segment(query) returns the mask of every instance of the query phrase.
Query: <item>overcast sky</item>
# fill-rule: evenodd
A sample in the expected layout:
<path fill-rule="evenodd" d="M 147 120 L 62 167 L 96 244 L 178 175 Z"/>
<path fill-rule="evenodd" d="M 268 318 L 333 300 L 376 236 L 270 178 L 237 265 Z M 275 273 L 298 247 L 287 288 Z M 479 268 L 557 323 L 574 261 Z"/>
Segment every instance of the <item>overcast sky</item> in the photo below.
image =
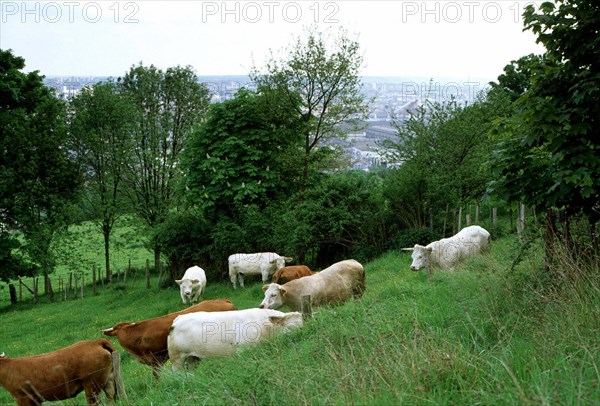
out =
<path fill-rule="evenodd" d="M 523 32 L 522 10 L 527 2 L 517 0 L 477 1 L 338 1 L 141 1 L 41 1 L 29 2 L 0 0 L 0 48 L 13 50 L 15 54 L 26 58 L 26 71 L 39 70 L 43 75 L 121 76 L 134 64 L 154 65 L 163 68 L 178 65 L 192 65 L 199 75 L 247 74 L 253 65 L 263 66 L 270 48 L 276 52 L 284 48 L 311 23 L 336 32 L 340 26 L 357 35 L 364 53 L 365 65 L 362 74 L 366 76 L 414 76 L 436 78 L 452 77 L 467 80 L 479 78 L 495 79 L 510 61 L 530 53 L 541 53 L 544 49 L 536 43 L 532 32 Z"/>

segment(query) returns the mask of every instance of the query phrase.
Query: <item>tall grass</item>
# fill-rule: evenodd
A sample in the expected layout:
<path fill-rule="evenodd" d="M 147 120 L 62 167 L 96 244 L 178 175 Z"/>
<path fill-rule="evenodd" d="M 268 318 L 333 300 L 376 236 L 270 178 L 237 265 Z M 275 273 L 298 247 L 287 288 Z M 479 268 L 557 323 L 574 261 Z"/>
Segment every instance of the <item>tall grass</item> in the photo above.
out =
<path fill-rule="evenodd" d="M 390 253 L 366 265 L 367 289 L 362 299 L 331 308 L 319 308 L 302 328 L 259 345 L 242 349 L 235 356 L 201 361 L 194 370 L 173 372 L 168 362 L 157 382 L 150 370 L 122 350 L 122 367 L 129 398 L 137 405 L 355 404 L 426 405 L 433 404 L 510 405 L 600 404 L 600 295 L 599 275 L 592 269 L 580 269 L 560 284 L 548 284 L 547 272 L 541 270 L 540 248 L 534 247 L 513 270 L 508 272 L 517 242 L 511 237 L 495 242 L 491 254 L 471 259 L 454 272 L 435 272 L 432 277 L 409 271 L 410 256 L 404 253 Z M 182 308 L 176 286 L 171 289 L 146 289 L 141 285 L 133 289 L 106 291 L 96 297 L 70 302 L 7 309 L 1 315 L 0 350 L 12 356 L 35 354 L 65 346 L 77 340 L 98 337 L 100 330 L 121 321 L 142 319 Z M 233 290 L 229 284 L 208 284 L 206 298 L 230 297 L 239 308 L 256 307 L 262 299 L 261 283 L 257 282 L 244 289 Z M 0 404 L 11 403 L 10 396 L 4 390 L 0 395 Z"/>

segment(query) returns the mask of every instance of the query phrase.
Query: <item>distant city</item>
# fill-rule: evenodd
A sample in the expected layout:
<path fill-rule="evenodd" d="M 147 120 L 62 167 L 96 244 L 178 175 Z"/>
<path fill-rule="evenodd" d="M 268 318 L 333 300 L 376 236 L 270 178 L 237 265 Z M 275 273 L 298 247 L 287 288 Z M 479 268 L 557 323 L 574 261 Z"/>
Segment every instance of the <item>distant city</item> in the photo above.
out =
<path fill-rule="evenodd" d="M 341 143 L 351 158 L 353 168 L 368 171 L 381 166 L 393 166 L 397 163 L 387 161 L 379 144 L 382 139 L 394 139 L 398 135 L 395 126 L 401 125 L 416 109 L 427 101 L 444 102 L 453 99 L 461 103 L 471 103 L 479 93 L 487 88 L 489 80 L 474 80 L 462 81 L 450 78 L 440 80 L 414 77 L 363 77 L 363 91 L 366 97 L 373 100 L 368 120 L 363 123 L 364 130 L 358 133 L 352 133 Z M 233 98 L 236 92 L 243 87 L 254 89 L 254 85 L 247 76 L 199 76 L 198 80 L 207 86 L 212 95 L 212 102 L 220 102 Z M 99 82 L 106 81 L 110 77 L 50 76 L 43 80 L 48 87 L 54 88 L 59 96 L 68 99 L 78 94 L 83 88 L 92 86 Z"/>

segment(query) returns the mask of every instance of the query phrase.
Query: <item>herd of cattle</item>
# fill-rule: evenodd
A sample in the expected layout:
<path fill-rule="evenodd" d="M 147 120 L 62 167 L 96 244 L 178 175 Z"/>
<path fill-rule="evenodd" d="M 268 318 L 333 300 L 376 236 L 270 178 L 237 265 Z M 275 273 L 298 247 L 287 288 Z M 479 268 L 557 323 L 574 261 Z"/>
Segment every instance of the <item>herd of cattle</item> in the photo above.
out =
<path fill-rule="evenodd" d="M 184 310 L 137 322 L 123 322 L 102 331 L 107 336 L 116 337 L 122 347 L 144 364 L 152 367 L 154 375 L 158 375 L 161 366 L 170 358 L 174 369 L 202 359 L 233 354 L 238 346 L 258 342 L 303 324 L 301 311 L 303 298 L 309 296 L 311 306 L 334 305 L 362 296 L 366 286 L 364 266 L 354 260 L 343 260 L 319 272 L 313 272 L 306 266 L 284 266 L 292 259 L 273 253 L 235 254 L 229 257 L 229 273 L 234 290 L 238 282 L 244 288 L 243 276 L 260 274 L 264 283 L 271 277 L 273 282 L 263 286 L 264 299 L 258 308 L 238 310 L 229 299 L 205 300 L 195 305 L 203 296 L 206 285 L 206 277 L 202 268 L 195 266 L 188 269 L 178 283 L 183 304 L 193 305 Z M 88 405 L 98 404 L 100 394 L 103 390 L 111 403 L 122 386 L 118 379 L 120 372 L 115 361 L 116 349 L 105 337 L 93 340 L 81 341 L 70 346 L 50 353 L 13 359 L 0 354 L 0 382 L 20 405 L 37 405 L 46 400 L 60 400 L 73 397 L 85 390 Z M 416 245 L 412 248 L 412 269 L 451 268 L 463 259 L 490 248 L 490 233 L 478 226 L 469 226 L 452 237 L 433 242 L 426 246 Z M 285 306 L 291 311 L 286 313 L 276 310 Z"/>

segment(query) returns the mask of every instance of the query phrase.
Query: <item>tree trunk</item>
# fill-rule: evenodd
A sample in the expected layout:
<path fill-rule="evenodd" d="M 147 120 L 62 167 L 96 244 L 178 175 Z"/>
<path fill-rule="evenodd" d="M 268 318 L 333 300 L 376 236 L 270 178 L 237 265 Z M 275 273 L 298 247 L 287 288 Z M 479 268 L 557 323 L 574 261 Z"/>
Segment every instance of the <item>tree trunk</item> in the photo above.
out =
<path fill-rule="evenodd" d="M 112 273 L 110 269 L 110 226 L 105 222 L 103 225 L 104 249 L 105 259 L 105 265 L 106 277 L 108 281 L 110 286 L 112 287 Z"/>
<path fill-rule="evenodd" d="M 10 298 L 11 304 L 16 304 L 17 302 L 17 298 L 16 289 L 14 285 L 15 284 L 9 283 L 9 288 Z"/>

